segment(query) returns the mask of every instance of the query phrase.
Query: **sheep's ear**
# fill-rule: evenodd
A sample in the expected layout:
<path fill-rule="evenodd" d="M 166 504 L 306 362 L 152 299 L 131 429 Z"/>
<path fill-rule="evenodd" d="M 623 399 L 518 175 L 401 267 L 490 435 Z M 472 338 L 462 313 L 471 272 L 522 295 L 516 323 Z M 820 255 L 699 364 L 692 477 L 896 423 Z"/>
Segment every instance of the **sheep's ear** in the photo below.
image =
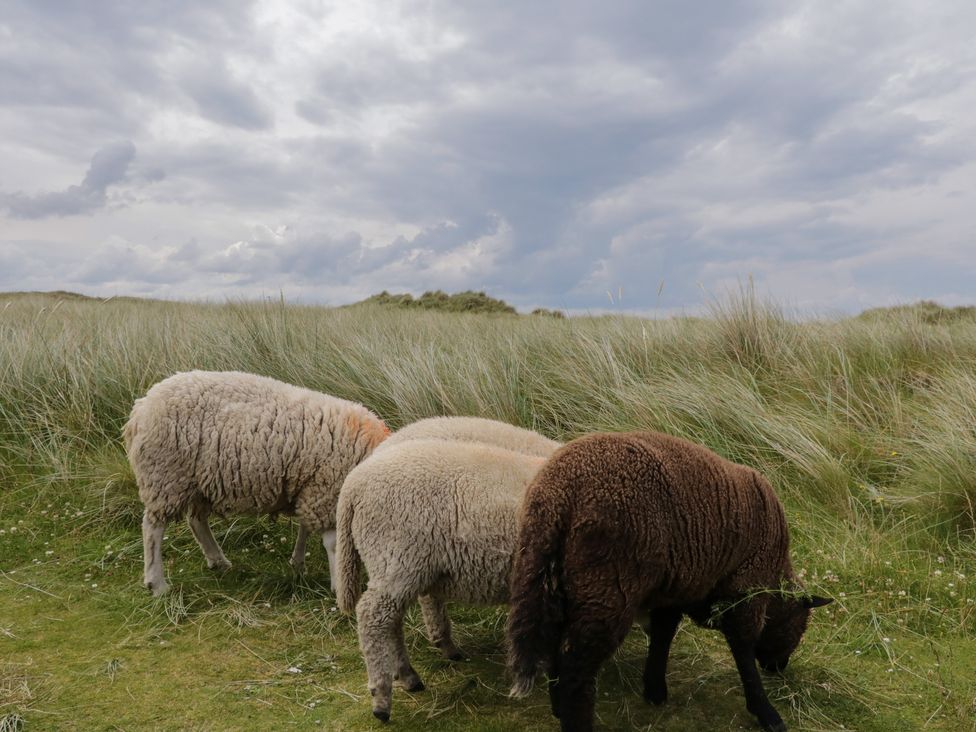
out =
<path fill-rule="evenodd" d="M 834 602 L 833 598 L 828 598 L 814 595 L 814 596 L 807 597 L 802 600 L 802 605 L 805 607 L 810 609 L 824 606 Z"/>

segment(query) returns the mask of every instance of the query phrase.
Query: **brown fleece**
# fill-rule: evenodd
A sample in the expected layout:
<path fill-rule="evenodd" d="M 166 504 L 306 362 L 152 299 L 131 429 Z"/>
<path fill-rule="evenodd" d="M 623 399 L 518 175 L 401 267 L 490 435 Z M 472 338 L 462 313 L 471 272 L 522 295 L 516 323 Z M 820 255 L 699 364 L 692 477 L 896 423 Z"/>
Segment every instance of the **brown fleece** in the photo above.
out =
<path fill-rule="evenodd" d="M 601 664 L 621 642 L 637 616 L 646 617 L 651 644 L 645 675 L 645 696 L 656 703 L 665 699 L 664 672 L 669 645 L 683 613 L 726 634 L 743 678 L 749 708 L 766 729 L 786 729 L 766 698 L 754 666 L 757 655 L 764 667 L 783 668 L 804 630 L 811 602 L 782 597 L 782 588 L 798 589 L 789 558 L 789 537 L 783 509 L 768 481 L 753 469 L 729 462 L 700 445 L 659 433 L 636 432 L 621 434 L 596 434 L 577 439 L 555 453 L 530 484 L 520 513 L 519 535 L 512 575 L 509 627 L 512 669 L 517 679 L 512 693 L 526 693 L 540 665 L 559 683 L 550 687 L 554 713 L 561 718 L 563 730 L 591 730 L 594 678 Z"/>

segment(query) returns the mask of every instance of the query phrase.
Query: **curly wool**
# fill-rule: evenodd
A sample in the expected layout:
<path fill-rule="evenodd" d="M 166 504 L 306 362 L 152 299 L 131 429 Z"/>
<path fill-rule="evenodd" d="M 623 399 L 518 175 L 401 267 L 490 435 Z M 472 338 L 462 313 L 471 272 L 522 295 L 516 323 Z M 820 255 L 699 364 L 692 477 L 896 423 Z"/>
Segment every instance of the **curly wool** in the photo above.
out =
<path fill-rule="evenodd" d="M 392 434 L 379 448 L 384 450 L 407 441 L 422 439 L 442 439 L 463 442 L 477 442 L 493 445 L 517 452 L 542 457 L 547 457 L 563 445 L 536 432 L 499 421 L 479 417 L 451 416 L 426 418 L 407 425 Z"/>
<path fill-rule="evenodd" d="M 652 645 L 645 674 L 645 696 L 659 704 L 666 696 L 664 670 L 670 643 L 682 614 L 725 633 L 741 670 L 749 707 L 767 729 L 786 729 L 766 699 L 755 669 L 755 659 L 781 669 L 803 634 L 810 608 L 825 601 L 781 600 L 784 586 L 799 588 L 790 563 L 788 530 L 783 509 L 767 479 L 753 469 L 727 461 L 701 445 L 658 433 L 592 434 L 569 443 L 548 461 L 528 488 L 519 518 L 520 526 L 512 578 L 508 632 L 514 696 L 527 692 L 540 665 L 560 677 L 550 688 L 553 707 L 565 729 L 591 730 L 594 671 L 617 647 L 638 615 L 647 616 Z M 732 608 L 717 621 L 714 612 L 724 604 Z"/>
<path fill-rule="evenodd" d="M 375 716 L 388 720 L 395 661 L 397 677 L 409 688 L 422 688 L 422 682 L 411 667 L 402 639 L 402 614 L 419 596 L 430 638 L 443 648 L 454 648 L 443 604 L 448 599 L 475 604 L 495 604 L 507 602 L 509 576 L 517 531 L 516 515 L 526 488 L 545 459 L 485 444 L 419 438 L 379 450 L 349 473 L 340 493 L 337 521 L 338 606 L 347 613 L 356 608 L 360 640 L 367 666 Z M 368 590 L 360 597 L 360 559 L 369 576 Z"/>
<path fill-rule="evenodd" d="M 362 405 L 249 373 L 194 371 L 176 374 L 154 385 L 134 406 L 123 432 L 126 449 L 145 509 L 144 526 L 157 527 L 186 514 L 236 514 L 294 514 L 304 530 L 319 533 L 335 527 L 335 509 L 342 480 L 390 433 L 381 420 Z"/>

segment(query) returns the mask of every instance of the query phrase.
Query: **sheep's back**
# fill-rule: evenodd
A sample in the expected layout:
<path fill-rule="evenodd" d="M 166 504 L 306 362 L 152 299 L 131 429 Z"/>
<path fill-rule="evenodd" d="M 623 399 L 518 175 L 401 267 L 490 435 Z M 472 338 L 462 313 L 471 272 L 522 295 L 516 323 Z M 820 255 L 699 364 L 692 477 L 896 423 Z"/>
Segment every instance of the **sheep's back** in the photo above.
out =
<path fill-rule="evenodd" d="M 435 440 L 415 440 L 377 451 L 350 473 L 341 491 L 354 493 L 353 538 L 371 580 L 389 583 L 416 594 L 432 591 L 462 601 L 481 603 L 504 602 L 516 534 L 516 514 L 529 482 L 543 463 L 542 459 L 486 445 Z"/>
<path fill-rule="evenodd" d="M 566 506 L 567 576 L 573 575 L 570 565 L 579 564 L 584 576 L 598 561 L 605 561 L 608 565 L 630 567 L 635 594 L 657 593 L 667 595 L 675 603 L 697 601 L 714 592 L 730 592 L 774 582 L 787 562 L 786 529 L 781 506 L 766 481 L 753 470 L 737 465 L 694 443 L 658 433 L 593 434 L 569 443 L 546 464 L 531 488 L 528 499 Z"/>
<path fill-rule="evenodd" d="M 441 439 L 462 442 L 474 442 L 497 446 L 509 450 L 546 458 L 563 445 L 534 431 L 503 422 L 479 417 L 452 416 L 423 419 L 405 426 L 391 435 L 380 448 L 385 450 L 402 443 L 420 439 Z"/>
<path fill-rule="evenodd" d="M 339 481 L 381 438 L 371 426 L 371 413 L 360 405 L 256 375 L 237 372 L 185 372 L 155 384 L 133 410 L 130 458 L 140 483 L 140 496 L 144 502 L 156 500 L 179 483 L 190 484 L 211 503 L 214 512 L 227 514 L 292 510 L 297 494 L 307 485 Z M 367 425 L 354 434 L 349 426 Z"/>

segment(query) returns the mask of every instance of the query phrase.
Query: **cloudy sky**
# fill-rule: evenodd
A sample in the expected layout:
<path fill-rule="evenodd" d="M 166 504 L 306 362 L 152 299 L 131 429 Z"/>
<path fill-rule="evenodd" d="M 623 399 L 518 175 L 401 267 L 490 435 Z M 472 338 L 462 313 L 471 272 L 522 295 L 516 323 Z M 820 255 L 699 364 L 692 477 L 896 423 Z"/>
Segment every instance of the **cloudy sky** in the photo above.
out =
<path fill-rule="evenodd" d="M 483 289 L 524 309 L 539 305 L 577 310 L 692 311 L 751 276 L 761 293 L 810 312 L 853 312 L 871 306 L 931 297 L 952 305 L 976 300 L 976 4 L 969 0 L 868 0 L 645 2 L 423 2 L 4 0 L 0 4 L 0 290 L 67 289 L 87 293 L 212 299 L 272 296 L 307 302 L 348 303 L 375 292 Z"/>

